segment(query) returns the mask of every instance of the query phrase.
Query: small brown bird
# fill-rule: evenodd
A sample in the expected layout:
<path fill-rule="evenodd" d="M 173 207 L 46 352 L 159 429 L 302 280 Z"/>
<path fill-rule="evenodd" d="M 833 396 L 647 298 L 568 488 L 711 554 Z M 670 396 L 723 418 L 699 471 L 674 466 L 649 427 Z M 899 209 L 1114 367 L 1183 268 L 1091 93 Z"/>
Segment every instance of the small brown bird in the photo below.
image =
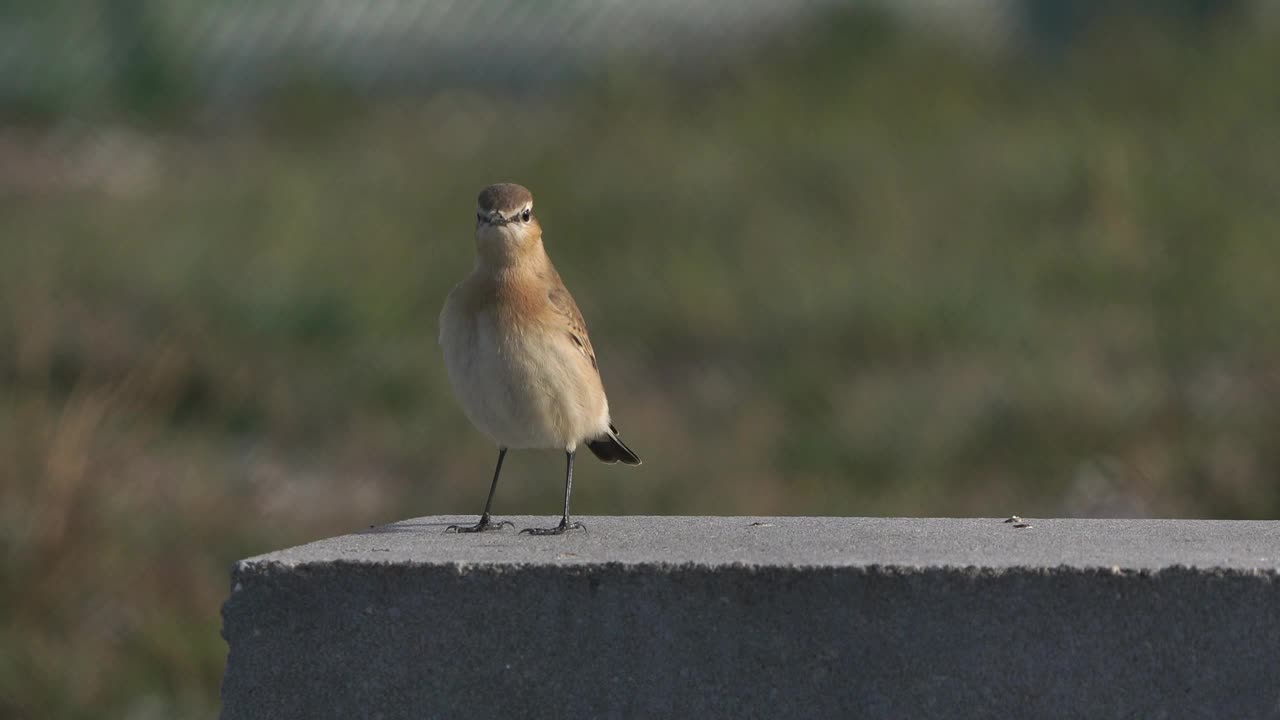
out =
<path fill-rule="evenodd" d="M 491 521 L 490 511 L 505 454 L 511 448 L 562 448 L 567 458 L 563 514 L 558 527 L 524 529 L 534 535 L 557 535 L 583 526 L 569 519 L 575 450 L 583 442 L 603 462 L 639 465 L 642 460 L 621 441 L 612 422 L 595 355 L 582 315 L 543 247 L 541 226 L 534 214 L 532 194 L 518 184 L 502 183 L 485 187 L 478 196 L 475 266 L 471 274 L 449 293 L 440 317 L 440 340 L 450 381 L 458 401 L 470 421 L 498 445 L 499 455 L 484 510 L 476 526 L 450 526 L 456 532 L 476 532 L 495 529 L 512 523 Z"/>

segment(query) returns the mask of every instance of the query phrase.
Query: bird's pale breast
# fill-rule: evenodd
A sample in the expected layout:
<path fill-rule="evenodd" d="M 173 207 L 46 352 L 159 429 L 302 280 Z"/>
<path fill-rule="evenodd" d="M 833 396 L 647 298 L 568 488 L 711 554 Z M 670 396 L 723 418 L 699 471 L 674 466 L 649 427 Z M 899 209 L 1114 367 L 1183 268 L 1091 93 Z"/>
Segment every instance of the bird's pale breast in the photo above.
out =
<path fill-rule="evenodd" d="M 516 303 L 512 293 L 497 292 L 476 282 L 474 276 L 457 287 L 450 295 L 441 316 L 441 339 L 448 375 L 460 405 L 474 425 L 501 446 L 511 448 L 567 448 L 605 432 L 609 423 L 607 403 L 597 372 L 554 321 L 554 316 L 527 293 Z"/>

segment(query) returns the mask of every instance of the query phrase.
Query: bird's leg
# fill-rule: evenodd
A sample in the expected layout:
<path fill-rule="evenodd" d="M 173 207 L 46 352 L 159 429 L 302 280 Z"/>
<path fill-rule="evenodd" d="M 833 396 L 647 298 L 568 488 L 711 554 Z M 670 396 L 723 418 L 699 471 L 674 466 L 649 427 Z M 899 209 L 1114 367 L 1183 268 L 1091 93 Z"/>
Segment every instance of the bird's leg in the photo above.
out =
<path fill-rule="evenodd" d="M 469 533 L 500 529 L 504 526 L 514 526 L 510 521 L 491 522 L 490 509 L 495 493 L 498 480 L 507 449 L 500 448 L 497 462 L 483 513 L 476 525 L 470 526 L 450 525 L 445 532 Z"/>
<path fill-rule="evenodd" d="M 570 522 L 570 500 L 572 485 L 575 451 L 566 451 L 567 461 L 563 515 L 558 526 L 551 528 L 526 528 L 520 532 L 538 536 L 549 535 L 560 535 L 571 529 L 586 529 L 582 522 Z"/>

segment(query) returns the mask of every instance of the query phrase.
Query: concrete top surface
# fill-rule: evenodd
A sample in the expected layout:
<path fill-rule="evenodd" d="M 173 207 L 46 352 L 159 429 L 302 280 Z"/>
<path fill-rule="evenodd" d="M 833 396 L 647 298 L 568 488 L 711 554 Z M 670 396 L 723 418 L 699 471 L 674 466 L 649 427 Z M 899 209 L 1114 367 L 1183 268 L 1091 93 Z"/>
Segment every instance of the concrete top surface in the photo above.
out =
<path fill-rule="evenodd" d="M 898 518 L 625 516 L 579 518 L 588 530 L 540 538 L 517 532 L 520 528 L 553 525 L 558 518 L 502 517 L 516 527 L 476 534 L 445 533 L 451 523 L 475 523 L 475 516 L 436 516 L 406 520 L 251 558 L 239 563 L 241 571 L 272 565 L 291 567 L 338 562 L 350 563 L 505 567 L 578 566 L 601 564 L 778 567 L 1045 568 L 1152 570 L 1174 567 L 1280 573 L 1280 521 L 1025 519 L 1030 527 L 1019 528 L 1000 519 Z"/>

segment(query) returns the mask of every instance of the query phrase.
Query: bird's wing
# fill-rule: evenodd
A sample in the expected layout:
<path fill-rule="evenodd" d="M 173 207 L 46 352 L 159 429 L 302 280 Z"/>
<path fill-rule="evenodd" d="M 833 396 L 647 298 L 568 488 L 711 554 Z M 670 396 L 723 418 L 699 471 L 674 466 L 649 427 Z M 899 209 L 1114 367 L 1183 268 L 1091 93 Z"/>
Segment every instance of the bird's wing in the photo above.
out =
<path fill-rule="evenodd" d="M 580 311 L 571 295 L 557 276 L 548 292 L 548 299 L 552 307 L 563 322 L 570 339 L 589 361 L 592 367 L 598 371 L 598 367 L 595 354 L 590 340 L 585 322 Z"/>

